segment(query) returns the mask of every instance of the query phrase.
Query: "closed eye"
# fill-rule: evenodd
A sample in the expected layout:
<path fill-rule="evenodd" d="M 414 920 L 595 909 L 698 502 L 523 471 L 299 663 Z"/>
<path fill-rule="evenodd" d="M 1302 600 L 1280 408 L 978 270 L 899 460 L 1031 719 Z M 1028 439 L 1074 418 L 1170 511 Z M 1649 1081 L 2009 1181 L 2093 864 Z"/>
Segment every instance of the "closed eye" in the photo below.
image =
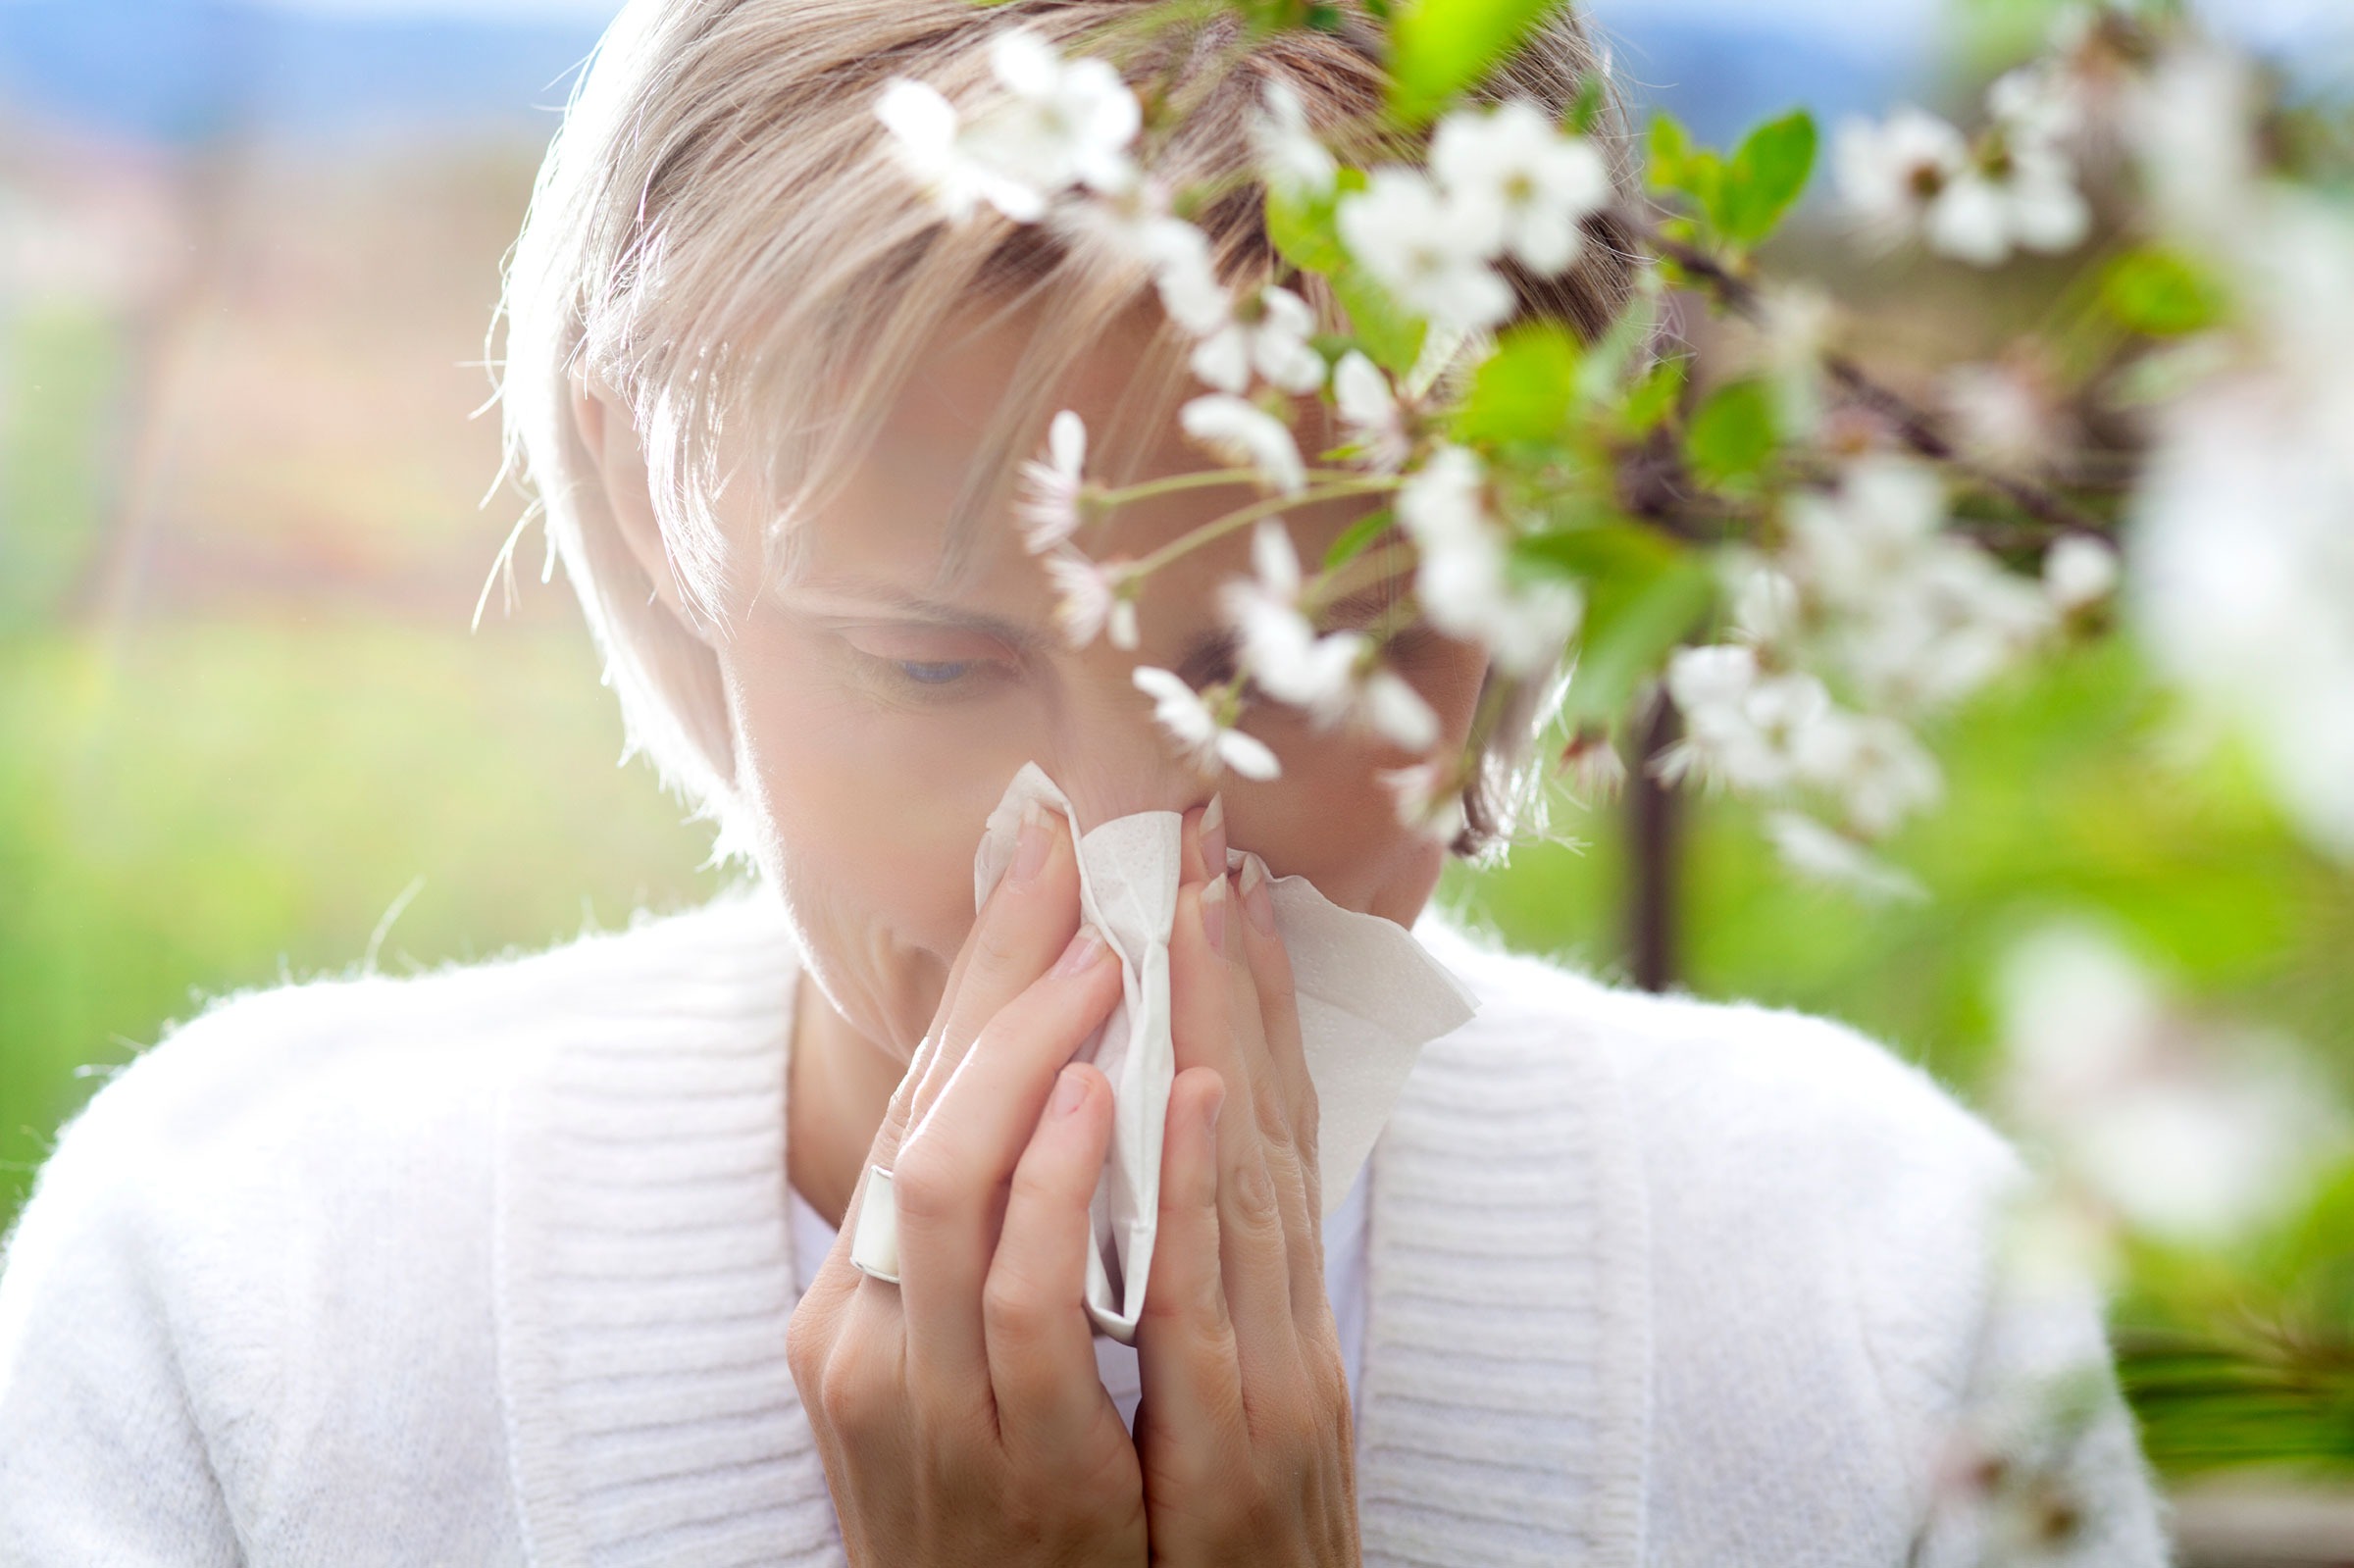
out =
<path fill-rule="evenodd" d="M 936 686 L 948 685 L 969 677 L 979 661 L 968 660 L 947 661 L 892 661 L 908 680 L 918 684 Z"/>

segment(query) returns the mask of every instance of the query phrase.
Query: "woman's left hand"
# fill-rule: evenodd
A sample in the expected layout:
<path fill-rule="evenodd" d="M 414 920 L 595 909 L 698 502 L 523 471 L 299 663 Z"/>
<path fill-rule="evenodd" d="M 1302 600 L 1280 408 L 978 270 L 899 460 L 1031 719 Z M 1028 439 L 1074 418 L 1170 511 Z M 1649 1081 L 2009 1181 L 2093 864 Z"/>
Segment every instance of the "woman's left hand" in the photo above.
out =
<path fill-rule="evenodd" d="M 1155 1248 L 1138 1337 L 1143 1396 L 1134 1434 L 1143 1470 L 1151 1556 L 1156 1564 L 1355 1565 L 1359 1562 L 1351 1394 L 1324 1280 L 1314 1090 L 1305 1067 L 1290 964 L 1276 930 L 1265 869 L 1254 859 L 1239 876 L 1225 876 L 1225 837 L 1213 815 L 1206 844 L 1192 814 L 1185 833 L 1188 873 L 1171 940 L 1172 1020 L 1178 1071 L 1168 1106 Z"/>

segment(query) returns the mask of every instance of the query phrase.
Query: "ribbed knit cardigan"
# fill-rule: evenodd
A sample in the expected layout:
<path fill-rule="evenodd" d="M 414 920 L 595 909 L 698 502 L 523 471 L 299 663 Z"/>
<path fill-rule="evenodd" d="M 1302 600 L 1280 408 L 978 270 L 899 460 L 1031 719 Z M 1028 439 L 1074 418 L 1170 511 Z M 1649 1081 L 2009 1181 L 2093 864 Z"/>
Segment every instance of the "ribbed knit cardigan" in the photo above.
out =
<path fill-rule="evenodd" d="M 828 1489 L 784 1358 L 793 1294 L 784 1139 L 793 946 L 780 910 L 758 891 L 536 956 L 400 980 L 370 977 L 251 993 L 211 1009 L 121 1074 L 63 1137 L 10 1243 L 0 1284 L 0 1562 L 15 1564 L 788 1564 L 841 1560 Z M 1358 1466 L 1366 1560 L 1386 1564 L 1905 1565 L 1977 1560 L 1969 1512 L 1939 1503 L 1954 1424 L 2047 1371 L 2090 1368 L 2096 1418 L 2058 1460 L 2090 1518 L 2074 1561 L 2151 1564 L 2165 1555 L 2156 1513 L 2087 1298 L 1997 1289 L 1992 1219 L 2017 1171 L 2008 1149 L 1919 1075 L 1841 1029 L 1793 1015 L 1619 994 L 1534 961 L 1491 955 L 1426 923 L 1421 935 L 1482 998 L 1477 1020 L 1427 1050 L 1374 1156 Z"/>

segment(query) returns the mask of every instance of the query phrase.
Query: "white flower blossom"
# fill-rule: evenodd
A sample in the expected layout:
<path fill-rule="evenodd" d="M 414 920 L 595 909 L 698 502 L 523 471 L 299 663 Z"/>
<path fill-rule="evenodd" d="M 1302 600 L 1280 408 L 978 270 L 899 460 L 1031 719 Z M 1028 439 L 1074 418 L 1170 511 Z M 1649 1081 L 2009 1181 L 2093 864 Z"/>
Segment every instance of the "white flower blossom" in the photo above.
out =
<path fill-rule="evenodd" d="M 1291 431 L 1284 423 L 1245 399 L 1226 393 L 1211 393 L 1189 401 L 1180 411 L 1181 428 L 1192 438 L 1224 461 L 1254 469 L 1266 487 L 1281 494 L 1298 494 L 1306 488 L 1305 469 Z"/>
<path fill-rule="evenodd" d="M 1800 495 L 1789 503 L 1790 546 L 1781 563 L 1806 595 L 1829 611 L 1828 648 L 1843 672 L 1874 706 L 1926 709 L 1952 701 L 1983 685 L 2048 632 L 2054 620 L 2050 605 L 2035 585 L 2013 575 L 1977 546 L 1944 534 L 1944 489 L 1932 471 L 1909 459 L 1877 455 L 1851 464 L 1836 496 Z"/>
<path fill-rule="evenodd" d="M 1223 766 L 1249 780 L 1265 781 L 1280 777 L 1280 765 L 1271 750 L 1261 741 L 1223 723 L 1183 679 L 1168 670 L 1140 665 L 1131 672 L 1134 685 L 1153 700 L 1155 719 L 1178 743 L 1181 753 L 1201 771 L 1211 774 Z"/>
<path fill-rule="evenodd" d="M 905 172 L 944 216 L 956 223 L 968 219 L 984 200 L 1015 222 L 1033 222 L 1044 214 L 1048 199 L 1033 185 L 1006 175 L 973 154 L 962 139 L 962 126 L 954 106 L 934 87 L 905 78 L 888 80 L 876 102 L 876 115 L 890 133 L 889 147 Z"/>
<path fill-rule="evenodd" d="M 1736 644 L 1679 649 L 1669 660 L 1665 685 L 1684 723 L 1685 733 L 1662 759 L 1659 772 L 1670 782 L 1690 776 L 1742 792 L 1771 791 L 1791 784 L 1795 774 L 1793 743 L 1806 729 L 1830 711 L 1829 697 L 1817 679 L 1801 673 L 1767 675 L 1760 669 L 1754 650 Z"/>
<path fill-rule="evenodd" d="M 2183 44 L 2171 49 L 2128 91 L 2119 120 L 2157 216 L 2166 228 L 2203 250 L 2230 240 L 2254 221 L 2255 194 L 2262 189 L 2262 156 L 2256 136 L 2255 87 L 2245 63 L 2210 45 Z"/>
<path fill-rule="evenodd" d="M 1270 190 L 1293 200 L 1316 198 L 1331 192 L 1337 177 L 1337 163 L 1309 126 L 1304 103 L 1289 82 L 1272 77 L 1264 84 L 1261 113 L 1253 122 L 1254 144 L 1264 182 Z"/>
<path fill-rule="evenodd" d="M 1539 276 L 1556 276 L 1573 264 L 1582 249 L 1581 221 L 1606 206 L 1612 193 L 1606 159 L 1587 137 L 1564 134 L 1534 102 L 1513 98 L 1485 113 L 1468 110 L 1448 114 L 1435 131 L 1429 155 L 1429 167 L 1445 188 L 1457 222 L 1469 236 L 1484 236 L 1486 248 L 1510 253 Z"/>
<path fill-rule="evenodd" d="M 1437 714 L 1415 688 L 1393 670 L 1376 665 L 1362 683 L 1358 711 L 1366 727 L 1404 751 L 1420 754 L 1429 751 L 1440 739 L 1441 728 Z"/>
<path fill-rule="evenodd" d="M 1411 452 L 1401 408 L 1385 375 L 1364 353 L 1352 349 L 1333 368 L 1332 386 L 1335 403 L 1351 444 L 1358 450 L 1360 465 L 1375 474 L 1395 474 Z"/>
<path fill-rule="evenodd" d="M 1141 111 L 1135 96 L 1109 63 L 1092 57 L 1066 61 L 1049 41 L 1027 28 L 1001 30 L 990 42 L 987 57 L 1006 99 L 976 119 L 967 137 L 977 154 L 1010 176 L 1050 193 L 1078 183 L 1100 191 L 1121 191 L 1135 179 L 1127 149 L 1141 127 Z"/>
<path fill-rule="evenodd" d="M 1254 371 L 1269 384 L 1294 395 L 1312 393 L 1322 387 L 1326 373 L 1325 361 L 1310 344 L 1317 324 L 1312 308 L 1296 292 L 1272 285 L 1260 292 L 1256 302 L 1257 319 L 1252 323 L 1233 319 L 1197 343 L 1190 366 L 1197 378 L 1219 390 L 1235 394 L 1246 390 Z"/>
<path fill-rule="evenodd" d="M 1833 708 L 1817 715 L 1790 742 L 1794 770 L 1801 779 L 1836 796 L 1852 829 L 1868 837 L 1884 837 L 1911 816 L 1936 804 L 1943 795 L 1943 776 L 1934 759 L 1905 726 L 1884 716 L 1855 714 Z"/>
<path fill-rule="evenodd" d="M 1818 679 L 1804 672 L 1766 673 L 1749 646 L 1728 644 L 1680 649 L 1669 661 L 1667 690 L 1683 720 L 1686 733 L 1662 760 L 1661 775 L 1670 781 L 1690 776 L 1745 793 L 1772 793 L 1809 785 L 1834 797 L 1850 829 L 1864 836 L 1880 837 L 1941 796 L 1942 781 L 1937 765 L 1907 729 L 1884 716 L 1855 714 L 1837 707 Z M 1812 870 L 1821 875 L 1827 857 L 1818 855 Z"/>
<path fill-rule="evenodd" d="M 2249 739 L 2278 800 L 2315 844 L 2354 862 L 2354 222 L 2315 201 L 2279 206 L 2246 239 L 2240 283 L 2256 322 L 2251 365 L 2216 376 L 2160 412 L 2154 450 L 2127 532 L 2132 620 L 2163 670 Z"/>
<path fill-rule="evenodd" d="M 1968 140 L 1948 121 L 1907 105 L 1877 125 L 1856 117 L 1844 122 L 1836 134 L 1833 150 L 1834 173 L 1839 193 L 1868 240 L 1880 249 L 1890 249 L 1919 232 L 1938 199 L 1970 167 Z"/>
<path fill-rule="evenodd" d="M 2178 1017 L 2153 976 L 2104 931 L 2075 922 L 2047 929 L 2019 943 L 2004 962 L 1998 997 L 2006 1047 L 2005 1094 L 2021 1129 L 2048 1145 L 2065 1170 L 2129 1223 L 2171 1239 L 2209 1240 L 2234 1234 L 2289 1201 L 2343 1138 L 2338 1119 L 2281 1042 Z"/>
<path fill-rule="evenodd" d="M 1096 562 L 1067 547 L 1047 555 L 1043 562 L 1055 597 L 1054 620 L 1068 646 L 1076 650 L 1090 645 L 1099 635 L 1105 635 L 1114 647 L 1132 651 L 1138 644 L 1138 628 L 1131 586 L 1117 568 Z"/>
<path fill-rule="evenodd" d="M 962 222 L 985 200 L 1014 222 L 1031 223 L 1043 218 L 1052 197 L 1076 184 L 1107 193 L 1133 185 L 1136 172 L 1126 150 L 1141 126 L 1141 112 L 1134 95 L 1107 62 L 1089 57 L 1066 62 L 1049 41 L 1025 28 L 1008 28 L 992 39 L 987 52 L 999 96 L 967 121 L 938 89 L 900 77 L 885 83 L 875 113 L 891 133 L 893 152 L 947 218 Z"/>
<path fill-rule="evenodd" d="M 1461 835 L 1467 823 L 1454 762 L 1430 761 L 1381 773 L 1376 777 L 1394 795 L 1401 823 L 1443 844 L 1451 844 Z"/>
<path fill-rule="evenodd" d="M 1397 495 L 1397 514 L 1420 552 L 1414 589 L 1422 610 L 1435 627 L 1455 636 L 1485 645 L 1500 667 L 1516 676 L 1538 675 L 1557 658 L 1581 618 L 1582 600 L 1572 584 L 1548 578 L 1514 582 L 1503 529 L 1487 516 L 1482 496 L 1485 476 L 1477 457 L 1466 449 L 1448 445 L 1406 481 Z"/>
<path fill-rule="evenodd" d="M 2046 596 L 2056 609 L 2066 614 L 2084 609 L 2107 598 L 2114 591 L 2121 572 L 2117 551 L 2106 542 L 2080 534 L 2067 534 L 2055 542 L 2044 557 L 2042 579 Z"/>
<path fill-rule="evenodd" d="M 1798 630 L 1803 606 L 1797 585 L 1785 572 L 1753 558 L 1736 565 L 1732 596 L 1733 629 L 1737 639 L 1753 646 L 1769 646 L 1788 640 Z"/>
<path fill-rule="evenodd" d="M 1303 573 L 1288 532 L 1280 521 L 1271 518 L 1260 522 L 1252 542 L 1255 577 L 1227 583 L 1222 595 L 1225 611 L 1240 636 L 1242 659 L 1253 680 L 1273 698 L 1305 710 L 1318 727 L 1330 726 L 1345 715 L 1354 699 L 1357 665 L 1370 651 L 1370 642 L 1359 633 L 1342 632 L 1320 636 L 1298 607 Z"/>
<path fill-rule="evenodd" d="M 1020 489 L 1014 506 L 1027 551 L 1042 555 L 1065 543 L 1076 531 L 1081 521 L 1080 501 L 1087 438 L 1084 423 L 1075 411 L 1059 411 L 1049 424 L 1048 460 L 1027 460 L 1020 470 Z"/>
<path fill-rule="evenodd" d="M 2058 253 L 2075 248 L 2090 230 L 2090 210 L 2075 185 L 2073 162 L 2056 146 L 2017 138 L 1991 166 L 1975 157 L 1958 129 L 1935 116 L 1908 106 L 1879 126 L 1856 119 L 1842 126 L 1833 153 L 1840 191 L 1868 241 L 1885 250 L 1917 234 L 1939 253 L 1981 266 L 1997 266 L 2019 249 Z"/>
<path fill-rule="evenodd" d="M 2073 437 L 2069 417 L 2052 393 L 2048 380 L 2031 367 L 2007 363 L 1959 365 L 1946 373 L 1941 385 L 1942 401 L 1956 443 L 1966 452 L 2008 468 L 2038 469 L 2048 466 Z"/>
<path fill-rule="evenodd" d="M 1504 321 L 1514 307 L 1510 287 L 1487 265 L 1492 226 L 1475 214 L 1467 217 L 1418 171 L 1401 168 L 1374 170 L 1364 190 L 1345 197 L 1338 207 L 1338 226 L 1351 253 L 1400 303 L 1435 326 L 1477 330 Z"/>
<path fill-rule="evenodd" d="M 1361 632 L 1343 630 L 1319 635 L 1299 607 L 1303 573 L 1288 531 L 1278 520 L 1260 522 L 1252 542 L 1255 577 L 1227 583 L 1222 595 L 1225 611 L 1240 635 L 1244 663 L 1254 681 L 1273 698 L 1305 710 L 1318 727 L 1328 727 L 1353 714 L 1375 733 L 1409 751 L 1424 751 L 1437 739 L 1438 718 L 1415 690 L 1393 672 L 1379 665 L 1372 640 Z"/>
<path fill-rule="evenodd" d="M 1873 855 L 1861 844 L 1802 813 L 1785 810 L 1769 814 L 1765 831 L 1785 864 L 1801 875 L 1883 902 L 1922 900 L 1927 894 L 1916 880 Z"/>
<path fill-rule="evenodd" d="M 1232 297 L 1216 276 L 1207 238 L 1196 226 L 1170 216 L 1141 223 L 1132 233 L 1136 254 L 1151 268 L 1165 313 L 1182 329 L 1198 338 L 1215 334 L 1232 321 Z"/>
<path fill-rule="evenodd" d="M 2078 134 L 2087 117 L 2080 80 L 2058 63 L 2048 60 L 2011 70 L 1988 86 L 1985 102 L 1989 114 L 2011 140 L 2036 146 L 2055 146 Z"/>

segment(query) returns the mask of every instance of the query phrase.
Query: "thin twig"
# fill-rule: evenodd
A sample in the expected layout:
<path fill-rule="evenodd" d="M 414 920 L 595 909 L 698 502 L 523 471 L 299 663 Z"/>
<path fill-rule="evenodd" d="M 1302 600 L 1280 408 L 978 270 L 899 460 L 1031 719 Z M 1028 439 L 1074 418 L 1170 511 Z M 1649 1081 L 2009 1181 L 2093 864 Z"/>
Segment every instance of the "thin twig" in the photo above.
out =
<path fill-rule="evenodd" d="M 2099 519 L 2060 493 L 2019 477 L 1994 470 L 1962 453 L 1937 430 L 1934 418 L 1906 396 L 1878 380 L 1846 354 L 1826 353 L 1821 360 L 1826 374 L 1855 401 L 1889 421 L 1913 451 L 1947 466 L 1983 486 L 2003 494 L 2035 520 L 2057 531 L 2109 538 L 2110 531 Z M 1686 274 L 1703 281 L 1728 310 L 1754 324 L 1763 324 L 1765 310 L 1760 290 L 1698 248 L 1654 232 L 1649 237 L 1658 250 Z"/>
<path fill-rule="evenodd" d="M 1391 477 L 1333 483 L 1295 494 L 1277 495 L 1217 517 L 1123 568 L 1123 576 L 1139 580 L 1237 530 L 1296 508 L 1356 495 L 1386 492 L 1398 488 L 1401 481 Z"/>

